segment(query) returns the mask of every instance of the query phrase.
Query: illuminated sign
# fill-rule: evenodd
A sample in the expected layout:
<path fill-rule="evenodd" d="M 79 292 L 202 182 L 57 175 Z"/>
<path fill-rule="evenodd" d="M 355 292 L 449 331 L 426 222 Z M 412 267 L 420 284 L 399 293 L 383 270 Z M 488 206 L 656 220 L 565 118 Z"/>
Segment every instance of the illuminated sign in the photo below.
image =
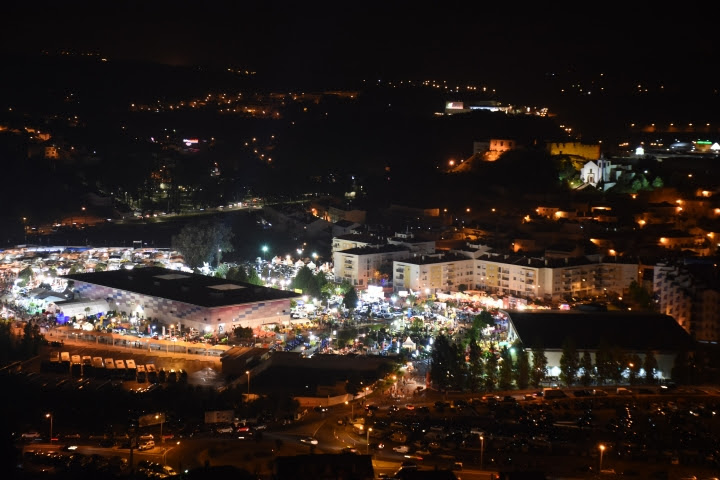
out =
<path fill-rule="evenodd" d="M 196 138 L 192 138 L 188 139 L 185 139 L 184 138 L 183 143 L 188 146 L 199 143 L 199 140 Z"/>
<path fill-rule="evenodd" d="M 446 109 L 464 109 L 464 103 L 462 102 L 448 102 L 446 105 Z"/>

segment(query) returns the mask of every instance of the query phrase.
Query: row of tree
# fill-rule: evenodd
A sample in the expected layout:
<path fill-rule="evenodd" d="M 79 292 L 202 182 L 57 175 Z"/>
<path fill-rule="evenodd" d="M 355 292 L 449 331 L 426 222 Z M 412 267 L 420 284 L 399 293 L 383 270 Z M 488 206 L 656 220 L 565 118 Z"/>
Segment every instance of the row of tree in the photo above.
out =
<path fill-rule="evenodd" d="M 477 339 L 471 336 L 466 346 L 440 334 L 434 343 L 431 355 L 432 366 L 430 375 L 434 385 L 443 390 L 485 391 L 539 388 L 548 378 L 548 361 L 544 348 L 526 349 L 521 343 L 497 348 L 493 343 L 484 351 Z M 580 352 L 576 349 L 573 340 L 569 339 L 565 342 L 560 362 L 560 382 L 567 386 L 580 385 L 585 386 L 621 383 L 627 371 L 630 384 L 641 383 L 654 384 L 658 363 L 652 351 L 647 351 L 642 359 L 638 354 L 629 354 L 617 347 L 602 342 L 595 354 L 595 362 L 589 351 Z"/>
<path fill-rule="evenodd" d="M 23 327 L 21 334 L 16 327 L 14 318 L 0 321 L 0 366 L 4 366 L 12 363 L 18 361 L 26 360 L 38 354 L 40 347 L 45 341 L 44 335 L 41 334 L 39 326 L 32 322 L 26 322 Z"/>

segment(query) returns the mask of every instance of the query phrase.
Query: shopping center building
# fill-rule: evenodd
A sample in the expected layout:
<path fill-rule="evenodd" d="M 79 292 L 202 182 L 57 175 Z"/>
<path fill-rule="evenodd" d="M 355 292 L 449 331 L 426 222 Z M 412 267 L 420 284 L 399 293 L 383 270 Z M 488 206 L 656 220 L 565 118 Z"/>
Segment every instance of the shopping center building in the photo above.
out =
<path fill-rule="evenodd" d="M 104 299 L 108 304 L 108 311 L 126 312 L 130 316 L 149 318 L 182 331 L 194 329 L 200 332 L 222 334 L 240 326 L 256 329 L 264 325 L 283 323 L 289 319 L 291 301 L 301 296 L 293 291 L 270 288 L 208 276 L 157 267 L 147 267 L 128 270 L 124 269 L 109 271 L 65 275 L 65 279 L 72 282 L 72 289 L 77 298 L 92 300 Z"/>

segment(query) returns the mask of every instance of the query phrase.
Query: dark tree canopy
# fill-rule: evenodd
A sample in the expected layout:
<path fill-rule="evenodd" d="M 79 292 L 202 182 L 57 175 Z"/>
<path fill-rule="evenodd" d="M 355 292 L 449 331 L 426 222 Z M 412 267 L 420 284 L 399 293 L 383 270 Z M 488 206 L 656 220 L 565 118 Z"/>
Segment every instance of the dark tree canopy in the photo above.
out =
<path fill-rule="evenodd" d="M 202 220 L 202 221 L 187 224 L 178 234 L 172 237 L 172 248 L 181 253 L 187 265 L 193 269 L 202 267 L 204 263 L 212 263 L 214 258 L 219 265 L 223 253 L 232 252 L 234 248 L 231 242 L 234 235 L 228 225 L 215 221 Z"/>

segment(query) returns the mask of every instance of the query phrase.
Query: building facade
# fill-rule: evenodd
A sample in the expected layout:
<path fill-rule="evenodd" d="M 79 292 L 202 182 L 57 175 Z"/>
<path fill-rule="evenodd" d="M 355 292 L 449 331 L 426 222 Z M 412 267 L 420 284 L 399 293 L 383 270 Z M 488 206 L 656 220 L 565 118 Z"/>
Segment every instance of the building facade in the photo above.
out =
<path fill-rule="evenodd" d="M 397 245 L 384 245 L 380 247 L 366 246 L 337 251 L 333 253 L 334 272 L 335 282 L 340 283 L 347 280 L 351 285 L 360 288 L 365 288 L 369 285 L 376 283 L 382 265 L 387 264 L 392 265 L 395 260 L 406 259 L 410 254 L 408 247 Z"/>
<path fill-rule="evenodd" d="M 431 255 L 414 254 L 412 258 L 393 262 L 393 287 L 396 292 L 406 290 L 416 291 L 457 290 L 459 285 L 466 285 L 466 290 L 474 286 L 474 260 L 463 255 L 457 254 Z"/>
<path fill-rule="evenodd" d="M 720 289 L 717 281 L 709 271 L 710 265 L 704 267 L 700 264 L 695 267 L 662 263 L 655 266 L 653 280 L 653 288 L 660 312 L 673 317 L 696 341 L 714 343 L 720 341 Z"/>
<path fill-rule="evenodd" d="M 458 285 L 466 285 L 468 289 L 485 291 L 491 294 L 506 295 L 550 301 L 560 301 L 567 298 L 580 298 L 613 294 L 622 295 L 633 281 L 639 281 L 640 269 L 635 262 L 621 263 L 615 258 L 611 261 L 582 257 L 551 259 L 541 259 L 518 255 L 485 253 L 474 259 L 459 252 L 431 255 L 419 255 L 395 261 L 393 265 L 393 291 L 410 290 L 429 290 L 458 291 Z"/>
<path fill-rule="evenodd" d="M 66 279 L 73 282 L 73 292 L 81 298 L 107 300 L 108 309 L 126 313 L 140 317 L 151 318 L 181 331 L 192 328 L 200 332 L 222 334 L 238 326 L 256 328 L 268 324 L 281 323 L 289 318 L 291 300 L 301 296 L 293 292 L 230 281 L 220 278 L 182 272 L 156 267 L 148 267 L 129 270 L 123 270 L 67 275 Z"/>

